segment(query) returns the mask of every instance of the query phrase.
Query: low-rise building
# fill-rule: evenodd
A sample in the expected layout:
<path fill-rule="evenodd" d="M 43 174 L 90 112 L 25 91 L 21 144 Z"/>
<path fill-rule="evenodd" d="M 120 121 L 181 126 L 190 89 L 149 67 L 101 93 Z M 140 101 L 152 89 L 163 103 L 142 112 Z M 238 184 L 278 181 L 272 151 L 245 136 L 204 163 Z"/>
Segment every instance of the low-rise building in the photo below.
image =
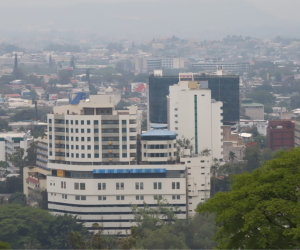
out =
<path fill-rule="evenodd" d="M 264 120 L 264 105 L 262 104 L 253 102 L 253 100 L 251 99 L 243 99 L 241 105 L 242 109 L 244 109 L 245 113 L 245 115 L 249 117 L 253 120 Z"/>

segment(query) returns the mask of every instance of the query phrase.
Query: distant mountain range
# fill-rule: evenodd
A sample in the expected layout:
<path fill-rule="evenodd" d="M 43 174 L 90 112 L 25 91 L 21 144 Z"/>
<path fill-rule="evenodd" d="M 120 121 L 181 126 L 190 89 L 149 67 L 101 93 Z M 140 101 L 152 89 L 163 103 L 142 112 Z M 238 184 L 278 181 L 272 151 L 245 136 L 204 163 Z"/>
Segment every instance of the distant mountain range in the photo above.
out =
<path fill-rule="evenodd" d="M 139 0 L 141 1 L 93 3 L 76 4 L 68 7 L 61 8 L 60 6 L 48 8 L 19 7 L 17 6 L 13 7 L 0 8 L 0 30 L 5 31 L 11 31 L 15 32 L 20 31 L 49 30 L 54 29 L 61 30 L 84 31 L 103 34 L 103 36 L 131 38 L 135 39 L 174 35 L 184 38 L 210 39 L 221 38 L 228 35 L 247 35 L 259 37 L 274 37 L 278 35 L 296 37 L 300 36 L 299 28 L 293 24 L 259 10 L 250 4 L 243 0 L 173 0 L 147 1 Z"/>

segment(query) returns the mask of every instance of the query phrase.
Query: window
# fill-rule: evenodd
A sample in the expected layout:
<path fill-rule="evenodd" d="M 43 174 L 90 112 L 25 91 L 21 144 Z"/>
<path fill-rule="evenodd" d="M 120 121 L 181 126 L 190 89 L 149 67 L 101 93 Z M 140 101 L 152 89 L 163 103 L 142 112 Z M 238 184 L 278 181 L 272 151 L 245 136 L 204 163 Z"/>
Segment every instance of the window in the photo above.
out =
<path fill-rule="evenodd" d="M 75 120 L 75 125 L 78 125 L 78 120 Z"/>
<path fill-rule="evenodd" d="M 81 158 L 85 158 L 85 154 L 81 154 Z"/>
<path fill-rule="evenodd" d="M 63 194 L 62 195 L 62 199 L 67 199 L 67 195 Z"/>
<path fill-rule="evenodd" d="M 154 189 L 157 189 L 157 182 L 154 182 Z"/>
<path fill-rule="evenodd" d="M 175 200 L 176 198 L 176 196 L 174 195 L 172 195 L 172 200 Z"/>
<path fill-rule="evenodd" d="M 136 190 L 140 190 L 139 189 L 143 190 L 143 182 L 138 183 L 140 182 L 136 182 L 135 185 Z"/>
<path fill-rule="evenodd" d="M 81 133 L 84 133 L 84 129 L 81 129 Z"/>
<path fill-rule="evenodd" d="M 144 200 L 144 196 L 142 194 L 140 197 L 140 200 Z"/>
<path fill-rule="evenodd" d="M 71 153 L 71 158 L 74 158 L 74 153 Z"/>
<path fill-rule="evenodd" d="M 126 128 L 122 128 L 122 133 L 126 133 L 127 132 Z"/>
<path fill-rule="evenodd" d="M 49 127 L 49 131 L 52 131 L 52 127 Z"/>
<path fill-rule="evenodd" d="M 79 130 L 77 129 L 75 129 L 75 131 L 77 134 Z"/>
<path fill-rule="evenodd" d="M 98 200 L 106 200 L 106 196 L 98 196 Z"/>
<path fill-rule="evenodd" d="M 71 125 L 73 125 L 73 120 L 71 120 Z"/>
<path fill-rule="evenodd" d="M 75 200 L 80 200 L 80 196 L 75 196 Z"/>
<path fill-rule="evenodd" d="M 98 125 L 98 120 L 94 120 L 94 125 Z"/>
<path fill-rule="evenodd" d="M 81 125 L 84 125 L 84 120 L 81 120 Z"/>
<path fill-rule="evenodd" d="M 127 149 L 127 145 L 122 145 L 122 149 Z"/>
<path fill-rule="evenodd" d="M 89 144 L 87 147 L 88 150 L 91 150 L 91 146 Z"/>
<path fill-rule="evenodd" d="M 87 141 L 91 141 L 91 137 L 87 137 Z"/>
<path fill-rule="evenodd" d="M 177 195 L 177 199 L 180 200 L 180 195 Z"/>
<path fill-rule="evenodd" d="M 66 132 L 69 132 L 69 128 L 66 128 Z"/>
<path fill-rule="evenodd" d="M 81 138 L 82 143 L 84 141 L 86 141 L 84 139 L 86 138 L 82 137 Z"/>
<path fill-rule="evenodd" d="M 127 137 L 125 136 L 123 136 L 122 139 L 122 141 L 127 141 Z"/>
<path fill-rule="evenodd" d="M 99 129 L 94 129 L 94 133 L 99 133 Z"/>
<path fill-rule="evenodd" d="M 79 190 L 79 183 L 74 183 L 74 188 L 75 190 Z"/>
<path fill-rule="evenodd" d="M 85 190 L 85 183 L 80 183 L 80 190 Z"/>
<path fill-rule="evenodd" d="M 139 183 L 137 181 L 135 184 L 135 189 L 138 190 L 139 190 Z"/>
<path fill-rule="evenodd" d="M 122 120 L 122 124 L 126 124 L 128 122 L 126 120 Z"/>
<path fill-rule="evenodd" d="M 121 196 L 121 200 L 124 200 L 124 196 Z"/>
<path fill-rule="evenodd" d="M 71 140 L 72 142 L 74 139 L 72 135 Z"/>
<path fill-rule="evenodd" d="M 94 149 L 96 150 L 97 149 L 98 150 L 99 149 L 99 145 L 94 145 Z"/>
<path fill-rule="evenodd" d="M 79 153 L 76 153 L 76 158 L 79 158 Z"/>
<path fill-rule="evenodd" d="M 61 188 L 63 188 L 63 181 L 61 181 Z"/>
<path fill-rule="evenodd" d="M 158 182 L 158 189 L 162 189 L 162 183 L 160 182 Z"/>
<path fill-rule="evenodd" d="M 91 130 L 89 129 L 87 129 L 87 133 L 91 133 Z"/>
<path fill-rule="evenodd" d="M 81 150 L 84 150 L 85 148 L 85 146 L 83 145 L 81 145 Z"/>
<path fill-rule="evenodd" d="M 90 120 L 88 120 L 87 123 L 87 125 L 90 125 Z"/>
<path fill-rule="evenodd" d="M 49 143 L 49 147 L 52 148 L 52 143 Z"/>
<path fill-rule="evenodd" d="M 87 157 L 90 158 L 91 158 L 91 154 L 87 154 Z"/>
<path fill-rule="evenodd" d="M 66 182 L 64 182 L 64 189 L 66 189 Z"/>
<path fill-rule="evenodd" d="M 176 182 L 176 188 L 179 189 L 180 189 L 180 182 Z"/>
<path fill-rule="evenodd" d="M 79 137 L 76 137 L 76 141 L 79 141 Z"/>
<path fill-rule="evenodd" d="M 49 123 L 52 123 L 52 119 L 49 119 Z"/>
<path fill-rule="evenodd" d="M 106 183 L 98 183 L 98 190 L 106 190 Z"/>
<path fill-rule="evenodd" d="M 85 174 L 82 174 L 82 178 L 85 178 Z"/>
<path fill-rule="evenodd" d="M 52 135 L 49 135 L 49 139 L 52 139 Z"/>
<path fill-rule="evenodd" d="M 154 198 L 156 200 L 161 200 L 162 199 L 162 195 L 155 195 Z"/>
<path fill-rule="evenodd" d="M 127 153 L 123 153 L 122 156 L 124 158 L 128 157 L 127 156 Z"/>
<path fill-rule="evenodd" d="M 116 196 L 116 200 L 120 200 L 120 196 Z"/>
<path fill-rule="evenodd" d="M 139 196 L 136 196 L 136 200 L 139 200 Z"/>
<path fill-rule="evenodd" d="M 102 196 L 98 196 L 98 200 L 102 200 Z"/>
<path fill-rule="evenodd" d="M 144 188 L 143 183 L 143 182 L 140 182 L 140 189 L 143 190 L 143 186 Z"/>
<path fill-rule="evenodd" d="M 172 182 L 172 189 L 175 189 L 175 182 Z"/>
<path fill-rule="evenodd" d="M 79 149 L 79 145 L 78 145 L 75 146 L 77 151 Z"/>
<path fill-rule="evenodd" d="M 94 158 L 99 158 L 99 154 L 94 154 Z"/>
<path fill-rule="evenodd" d="M 120 187 L 119 183 L 116 183 L 116 190 L 119 190 L 120 188 Z"/>
<path fill-rule="evenodd" d="M 71 128 L 71 133 L 73 133 L 73 128 Z"/>
<path fill-rule="evenodd" d="M 86 196 L 81 196 L 81 200 L 86 200 Z"/>
<path fill-rule="evenodd" d="M 99 141 L 99 137 L 94 137 L 94 141 Z"/>
<path fill-rule="evenodd" d="M 146 157 L 146 153 L 144 153 L 144 157 Z"/>
<path fill-rule="evenodd" d="M 124 190 L 124 183 L 121 183 L 120 188 L 121 186 L 121 190 Z"/>

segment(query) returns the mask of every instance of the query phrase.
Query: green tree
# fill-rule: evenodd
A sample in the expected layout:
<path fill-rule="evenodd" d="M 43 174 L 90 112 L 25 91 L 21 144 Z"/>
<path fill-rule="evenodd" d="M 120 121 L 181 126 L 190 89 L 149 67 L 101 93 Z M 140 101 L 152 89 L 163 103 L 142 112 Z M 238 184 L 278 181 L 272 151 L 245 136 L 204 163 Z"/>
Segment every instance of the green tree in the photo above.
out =
<path fill-rule="evenodd" d="M 8 162 L 4 161 L 0 161 L 0 177 L 3 177 L 5 172 L 9 167 L 9 166 Z"/>
<path fill-rule="evenodd" d="M 290 101 L 292 109 L 295 109 L 300 108 L 300 95 L 296 95 L 291 97 L 290 96 Z"/>
<path fill-rule="evenodd" d="M 9 194 L 11 194 L 17 192 L 23 192 L 23 180 L 22 176 L 17 176 L 19 177 L 12 176 L 14 177 L 7 177 L 5 181 L 0 182 L 0 193 Z"/>
<path fill-rule="evenodd" d="M 26 197 L 23 193 L 18 192 L 13 194 L 9 197 L 8 201 L 9 203 L 10 204 L 16 204 L 25 205 L 27 204 Z"/>
<path fill-rule="evenodd" d="M 266 91 L 253 91 L 247 95 L 247 98 L 250 98 L 256 101 L 257 102 L 265 105 L 266 104 L 272 104 L 274 103 L 276 99 L 270 92 Z"/>
<path fill-rule="evenodd" d="M 0 241 L 0 249 L 11 249 L 11 245 L 8 243 Z"/>
<path fill-rule="evenodd" d="M 219 249 L 300 249 L 300 218 L 298 206 L 299 194 L 297 190 L 299 189 L 300 169 L 300 147 L 287 152 L 280 152 L 275 159 L 268 161 L 260 168 L 250 173 L 245 173 L 232 177 L 232 190 L 226 193 L 218 193 L 212 198 L 197 208 L 197 212 L 206 213 L 212 213 L 216 214 L 216 222 L 219 228 L 216 237 Z"/>
<path fill-rule="evenodd" d="M 246 147 L 245 154 L 244 160 L 245 159 L 247 161 L 246 166 L 246 170 L 249 172 L 251 172 L 256 169 L 261 165 L 262 158 L 260 149 L 256 146 L 248 146 L 250 147 Z"/>
<path fill-rule="evenodd" d="M 31 146 L 26 150 L 27 154 L 24 160 L 25 160 L 26 164 L 26 166 L 33 167 L 36 165 L 37 153 L 37 142 L 33 142 L 29 145 Z"/>
<path fill-rule="evenodd" d="M 59 83 L 63 84 L 67 84 L 70 83 L 70 74 L 68 70 L 59 70 L 58 77 L 59 75 Z"/>
<path fill-rule="evenodd" d="M 8 155 L 8 161 L 12 163 L 13 166 L 19 168 L 19 172 L 20 176 L 23 176 L 23 169 L 26 164 L 26 162 L 24 160 L 24 150 L 23 148 L 19 148 L 12 154 Z"/>
<path fill-rule="evenodd" d="M 8 130 L 8 126 L 9 128 L 8 123 L 8 122 L 0 118 L 0 131 L 4 130 Z"/>
<path fill-rule="evenodd" d="M 234 152 L 230 151 L 229 154 L 229 160 L 232 162 L 237 158 Z"/>

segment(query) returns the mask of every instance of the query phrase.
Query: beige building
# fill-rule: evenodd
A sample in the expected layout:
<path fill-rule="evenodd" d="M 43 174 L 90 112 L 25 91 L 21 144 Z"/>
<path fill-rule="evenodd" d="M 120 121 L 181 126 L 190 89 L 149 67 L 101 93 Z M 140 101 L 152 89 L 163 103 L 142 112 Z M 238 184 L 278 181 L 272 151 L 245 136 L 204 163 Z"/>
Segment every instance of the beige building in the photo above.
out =
<path fill-rule="evenodd" d="M 295 124 L 294 139 L 294 146 L 295 148 L 300 146 L 300 121 L 296 121 L 294 122 Z"/>
<path fill-rule="evenodd" d="M 241 104 L 242 109 L 244 109 L 245 113 L 245 115 L 251 118 L 251 120 L 264 120 L 264 105 L 262 104 L 253 102 L 253 100 L 249 99 L 245 99 L 247 100 L 243 100 Z"/>
<path fill-rule="evenodd" d="M 234 160 L 237 161 L 243 160 L 245 148 L 243 138 L 238 135 L 231 132 L 231 126 L 229 125 L 223 125 L 223 153 L 224 161 L 227 162 L 229 161 L 229 155 L 230 151 L 234 153 L 237 158 Z"/>
<path fill-rule="evenodd" d="M 36 166 L 31 168 L 26 166 L 23 170 L 23 189 L 26 196 L 29 204 L 33 206 L 36 206 L 38 202 L 41 198 L 41 191 L 47 190 L 47 176 L 51 174 L 51 170 L 47 168 L 48 158 L 48 138 L 39 138 L 38 141 L 37 157 Z"/>

